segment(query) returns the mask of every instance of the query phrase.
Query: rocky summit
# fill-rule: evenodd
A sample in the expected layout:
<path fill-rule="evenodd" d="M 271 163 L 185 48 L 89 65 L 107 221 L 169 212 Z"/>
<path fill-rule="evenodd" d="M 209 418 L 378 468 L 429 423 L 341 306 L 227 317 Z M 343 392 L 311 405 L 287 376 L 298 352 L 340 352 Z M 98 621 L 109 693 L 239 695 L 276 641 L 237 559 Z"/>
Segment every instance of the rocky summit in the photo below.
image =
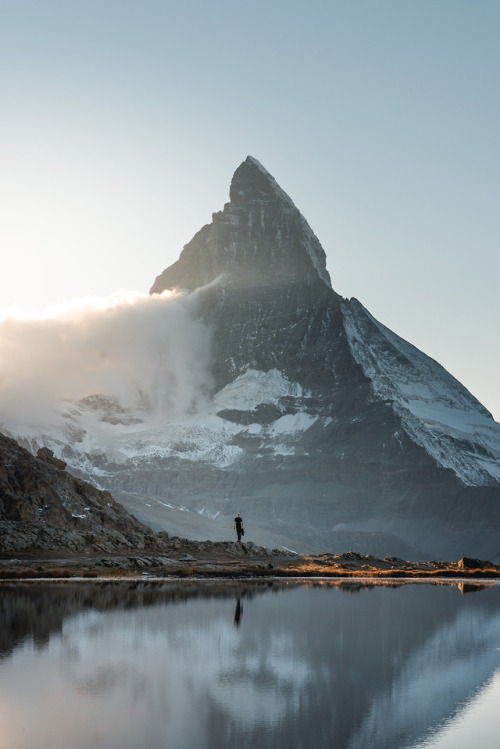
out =
<path fill-rule="evenodd" d="M 30 436 L 17 433 L 34 452 L 44 444 L 73 471 L 108 489 L 143 521 L 168 531 L 175 522 L 178 534 L 222 540 L 238 510 L 254 540 L 300 551 L 341 553 L 353 548 L 362 553 L 433 559 L 472 557 L 495 560 L 500 558 L 500 428 L 485 408 L 455 379 L 438 364 L 376 320 L 357 299 L 344 299 L 333 290 L 321 244 L 290 198 L 257 160 L 249 156 L 236 170 L 230 187 L 230 201 L 184 248 L 178 260 L 157 277 L 151 289 L 152 294 L 175 288 L 194 300 L 192 314 L 205 328 L 210 344 L 210 366 L 202 405 L 150 423 L 144 413 L 125 413 L 117 398 L 98 394 L 77 403 L 59 431 Z M 95 422 L 106 422 L 106 441 L 100 441 L 88 427 L 91 410 Z"/>

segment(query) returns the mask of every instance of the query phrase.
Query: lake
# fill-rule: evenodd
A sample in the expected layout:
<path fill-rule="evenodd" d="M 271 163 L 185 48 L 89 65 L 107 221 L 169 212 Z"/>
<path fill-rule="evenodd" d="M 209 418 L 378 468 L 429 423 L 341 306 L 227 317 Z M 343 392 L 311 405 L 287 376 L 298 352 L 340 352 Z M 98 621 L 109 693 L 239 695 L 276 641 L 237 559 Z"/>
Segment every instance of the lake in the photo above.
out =
<path fill-rule="evenodd" d="M 219 749 L 223 747 L 333 749 L 497 749 L 500 745 L 500 585 L 410 583 L 404 585 L 315 582 L 141 582 L 85 582 L 0 584 L 0 749 Z"/>

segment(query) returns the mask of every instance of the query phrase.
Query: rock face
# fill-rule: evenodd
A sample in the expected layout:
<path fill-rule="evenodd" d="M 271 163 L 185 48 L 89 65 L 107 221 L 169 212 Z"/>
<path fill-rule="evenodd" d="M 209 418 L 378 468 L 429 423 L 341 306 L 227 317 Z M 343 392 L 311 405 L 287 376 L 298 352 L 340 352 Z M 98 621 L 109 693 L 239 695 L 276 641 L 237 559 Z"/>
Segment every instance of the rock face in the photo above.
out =
<path fill-rule="evenodd" d="M 45 444 L 74 471 L 115 493 L 142 521 L 150 522 L 150 505 L 178 508 L 232 525 L 236 510 L 243 515 L 247 530 L 262 524 L 298 551 L 342 553 L 351 549 L 380 556 L 396 555 L 408 558 L 459 558 L 464 555 L 495 560 L 500 556 L 500 427 L 483 406 L 442 367 L 382 325 L 355 299 L 343 299 L 332 288 L 322 247 L 307 222 L 270 174 L 251 156 L 234 172 L 229 203 L 185 246 L 177 262 L 158 276 L 150 292 L 181 288 L 196 299 L 198 319 L 205 323 L 211 338 L 212 367 L 209 398 L 204 410 L 149 424 L 146 415 L 123 410 L 117 399 L 97 394 L 79 401 L 68 415 L 65 428 L 24 442 L 34 452 Z M 105 422 L 105 440 L 93 436 L 99 423 Z"/>
<path fill-rule="evenodd" d="M 192 290 L 210 283 L 220 276 L 224 276 L 224 286 L 239 289 L 247 288 L 253 290 L 257 287 L 317 286 L 319 280 L 328 288 L 332 288 L 326 266 L 326 257 L 323 249 L 306 221 L 274 179 L 255 159 L 249 157 L 234 173 L 230 191 L 230 203 L 226 204 L 223 211 L 213 215 L 213 223 L 202 228 L 181 253 L 179 260 L 157 278 L 151 292 L 160 292 L 169 287 L 179 287 Z"/>
<path fill-rule="evenodd" d="M 1 552 L 67 549 L 71 551 L 129 549 L 161 546 L 162 537 L 156 537 L 117 503 L 108 492 L 99 491 L 93 486 L 62 471 L 61 466 L 47 460 L 43 450 L 41 458 L 36 458 L 10 438 L 0 434 L 0 548 Z"/>

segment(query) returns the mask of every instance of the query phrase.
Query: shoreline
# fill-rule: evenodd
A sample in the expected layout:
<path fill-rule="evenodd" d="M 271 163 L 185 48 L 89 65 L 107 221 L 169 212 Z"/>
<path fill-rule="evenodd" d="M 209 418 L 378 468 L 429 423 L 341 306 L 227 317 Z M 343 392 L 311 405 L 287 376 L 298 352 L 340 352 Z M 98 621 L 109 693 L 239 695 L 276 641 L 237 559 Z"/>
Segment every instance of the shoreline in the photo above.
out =
<path fill-rule="evenodd" d="M 41 581 L 58 580 L 62 581 L 163 580 L 225 580 L 238 579 L 249 580 L 331 580 L 361 582 L 413 582 L 469 582 L 473 581 L 500 582 L 500 566 L 487 561 L 464 557 L 457 562 L 449 561 L 412 562 L 395 557 L 377 558 L 352 552 L 336 555 L 330 553 L 313 555 L 292 553 L 278 549 L 270 550 L 252 543 L 210 542 L 197 542 L 174 539 L 161 551 L 148 549 L 132 552 L 128 549 L 81 552 L 32 550 L 0 555 L 0 582 Z"/>
<path fill-rule="evenodd" d="M 260 584 L 307 585 L 337 587 L 356 585 L 364 587 L 375 586 L 396 587 L 406 585 L 428 584 L 432 585 L 455 586 L 462 588 L 462 592 L 470 592 L 500 585 L 500 578 L 476 577 L 451 577 L 447 578 L 437 577 L 370 577 L 366 576 L 354 577 L 317 576 L 313 577 L 297 576 L 270 576 L 265 578 L 249 576 L 158 576 L 151 574 L 130 574 L 111 576 L 85 576 L 17 577 L 0 579 L 0 590 L 3 585 L 38 585 L 93 584 L 121 584 L 125 583 L 142 584 L 216 584 L 243 583 L 247 585 Z"/>

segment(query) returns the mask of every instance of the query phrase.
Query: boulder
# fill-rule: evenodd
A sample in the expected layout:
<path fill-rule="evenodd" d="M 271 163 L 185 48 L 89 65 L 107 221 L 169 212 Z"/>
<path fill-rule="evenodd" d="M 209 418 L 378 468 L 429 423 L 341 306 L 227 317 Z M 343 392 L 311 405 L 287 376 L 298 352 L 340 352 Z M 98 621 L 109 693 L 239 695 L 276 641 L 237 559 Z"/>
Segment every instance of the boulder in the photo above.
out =
<path fill-rule="evenodd" d="M 41 447 L 37 452 L 36 457 L 43 461 L 52 465 L 60 469 L 65 471 L 67 463 L 55 457 L 53 451 L 46 447 Z"/>
<path fill-rule="evenodd" d="M 490 569 L 494 566 L 491 562 L 485 561 L 479 559 L 466 557 L 462 557 L 458 563 L 458 568 L 463 570 L 480 569 Z"/>

